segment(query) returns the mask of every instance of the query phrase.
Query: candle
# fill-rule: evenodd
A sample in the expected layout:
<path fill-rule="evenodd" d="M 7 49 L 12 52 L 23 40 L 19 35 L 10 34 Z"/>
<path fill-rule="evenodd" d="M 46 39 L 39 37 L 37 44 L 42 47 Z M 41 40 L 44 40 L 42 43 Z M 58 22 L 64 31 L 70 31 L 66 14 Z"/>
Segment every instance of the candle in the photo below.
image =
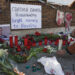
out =
<path fill-rule="evenodd" d="M 10 36 L 9 39 L 10 46 L 12 49 L 13 45 L 13 36 Z"/>
<path fill-rule="evenodd" d="M 42 41 L 39 41 L 39 46 L 42 46 Z"/>
<path fill-rule="evenodd" d="M 47 39 L 45 39 L 44 42 L 45 45 L 47 45 Z"/>
<path fill-rule="evenodd" d="M 28 38 L 24 38 L 24 46 L 27 46 L 28 44 Z"/>
<path fill-rule="evenodd" d="M 59 39 L 58 50 L 61 50 L 62 48 L 62 43 L 63 43 L 62 39 Z"/>
<path fill-rule="evenodd" d="M 15 36 L 15 46 L 19 45 L 18 44 L 18 36 Z"/>

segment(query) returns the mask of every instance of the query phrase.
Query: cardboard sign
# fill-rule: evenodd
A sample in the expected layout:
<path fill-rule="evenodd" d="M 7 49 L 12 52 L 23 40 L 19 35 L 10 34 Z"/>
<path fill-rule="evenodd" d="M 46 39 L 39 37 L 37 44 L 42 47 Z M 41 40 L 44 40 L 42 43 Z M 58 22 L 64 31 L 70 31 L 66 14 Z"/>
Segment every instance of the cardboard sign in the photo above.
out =
<path fill-rule="evenodd" d="M 39 5 L 33 5 L 23 4 L 19 4 L 11 3 L 11 29 L 28 29 L 37 28 L 41 28 L 42 26 L 42 21 L 41 16 L 42 18 L 41 10 L 42 12 L 42 7 Z"/>

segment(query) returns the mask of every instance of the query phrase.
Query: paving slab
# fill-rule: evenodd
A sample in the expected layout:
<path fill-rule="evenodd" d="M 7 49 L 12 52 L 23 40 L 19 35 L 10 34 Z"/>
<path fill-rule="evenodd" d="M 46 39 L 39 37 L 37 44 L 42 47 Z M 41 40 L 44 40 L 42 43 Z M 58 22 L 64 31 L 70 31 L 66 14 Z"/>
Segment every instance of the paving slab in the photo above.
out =
<path fill-rule="evenodd" d="M 13 61 L 11 62 L 15 65 L 13 66 L 16 66 L 20 72 L 23 72 L 27 75 L 48 75 L 50 74 L 46 74 L 45 70 L 44 69 L 43 65 L 42 65 L 39 63 L 37 63 L 37 59 L 34 57 L 33 56 L 30 60 L 25 63 L 17 63 Z M 63 56 L 61 56 L 54 54 L 40 53 L 38 54 L 37 55 L 38 59 L 39 58 L 43 56 L 49 56 L 47 57 L 56 56 L 57 59 L 60 63 L 62 67 L 64 72 L 65 72 L 65 75 L 66 75 L 67 72 L 70 72 L 72 74 L 70 75 L 74 75 L 75 69 L 75 55 L 71 55 L 67 54 Z M 42 69 L 40 70 L 34 72 L 32 71 L 32 67 L 34 64 Z M 29 67 L 29 69 L 26 68 L 27 64 Z"/>

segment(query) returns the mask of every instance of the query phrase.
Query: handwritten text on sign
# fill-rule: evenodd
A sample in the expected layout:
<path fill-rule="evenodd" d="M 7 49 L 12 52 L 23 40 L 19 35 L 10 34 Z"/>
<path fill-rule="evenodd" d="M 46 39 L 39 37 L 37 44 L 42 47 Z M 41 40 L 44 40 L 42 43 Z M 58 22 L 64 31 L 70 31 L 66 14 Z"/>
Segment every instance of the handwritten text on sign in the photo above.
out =
<path fill-rule="evenodd" d="M 37 28 L 41 28 L 42 27 L 41 23 L 42 25 L 42 21 L 41 16 L 42 18 L 41 10 L 42 10 L 40 5 L 35 5 L 21 4 L 16 4 L 12 3 L 11 6 L 11 29 L 26 29 Z"/>

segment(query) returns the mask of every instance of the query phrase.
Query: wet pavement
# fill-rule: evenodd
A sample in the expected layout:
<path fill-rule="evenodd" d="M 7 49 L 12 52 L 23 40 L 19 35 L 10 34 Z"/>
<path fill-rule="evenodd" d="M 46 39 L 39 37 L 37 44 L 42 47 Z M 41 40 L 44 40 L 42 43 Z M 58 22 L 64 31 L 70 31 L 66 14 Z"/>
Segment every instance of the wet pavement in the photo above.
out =
<path fill-rule="evenodd" d="M 46 74 L 45 70 L 44 69 L 43 65 L 42 65 L 39 63 L 37 63 L 37 58 L 33 57 L 27 62 L 25 63 L 17 63 L 12 61 L 12 62 L 14 65 L 14 67 L 17 67 L 20 72 L 23 72 L 27 75 L 48 75 L 50 74 Z M 61 56 L 54 54 L 41 53 L 37 54 L 38 59 L 39 58 L 43 56 L 49 56 L 47 57 L 56 56 L 57 59 L 60 63 L 62 67 L 65 74 L 66 75 L 75 75 L 74 73 L 75 71 L 75 55 L 71 55 L 67 54 L 63 56 Z M 33 70 L 33 64 L 34 66 L 35 64 L 37 69 L 35 70 Z M 38 70 L 38 68 L 39 68 L 39 69 Z M 68 74 L 69 73 L 71 74 Z"/>

